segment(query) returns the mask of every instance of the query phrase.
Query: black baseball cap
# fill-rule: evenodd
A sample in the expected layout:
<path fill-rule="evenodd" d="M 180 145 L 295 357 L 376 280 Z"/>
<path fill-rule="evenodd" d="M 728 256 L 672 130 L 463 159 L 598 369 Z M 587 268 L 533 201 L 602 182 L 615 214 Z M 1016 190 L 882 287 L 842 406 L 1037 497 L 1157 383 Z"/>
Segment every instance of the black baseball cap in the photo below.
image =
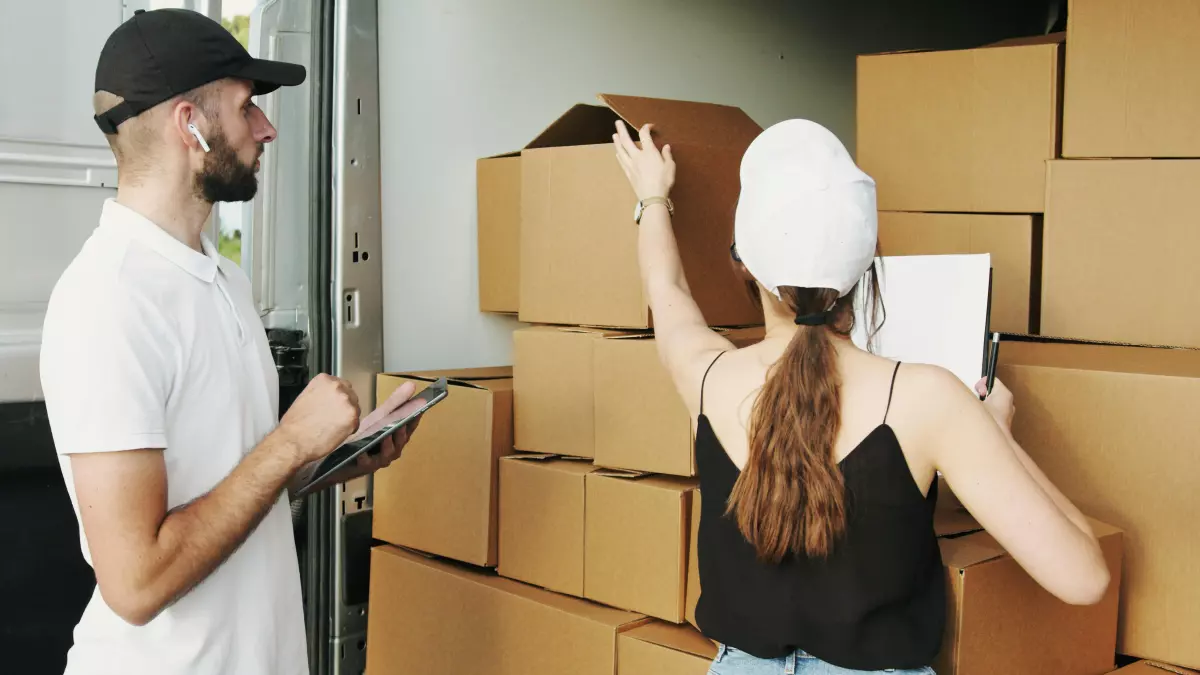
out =
<path fill-rule="evenodd" d="M 110 35 L 100 54 L 95 77 L 95 92 L 104 91 L 124 98 L 123 102 L 93 118 L 104 133 L 115 134 L 121 123 L 171 98 L 220 79 L 237 78 L 252 82 L 254 95 L 267 94 L 281 87 L 300 85 L 306 79 L 306 69 L 301 65 L 253 58 L 230 33 L 217 22 L 200 13 L 182 9 L 160 9 L 152 11 L 139 10 Z"/>

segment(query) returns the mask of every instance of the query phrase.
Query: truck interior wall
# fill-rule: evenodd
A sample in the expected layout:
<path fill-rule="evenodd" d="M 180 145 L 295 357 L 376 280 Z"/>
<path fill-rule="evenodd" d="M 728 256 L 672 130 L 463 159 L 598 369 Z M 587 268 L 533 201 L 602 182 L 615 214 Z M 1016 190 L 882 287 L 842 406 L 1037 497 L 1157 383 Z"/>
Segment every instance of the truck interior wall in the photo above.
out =
<path fill-rule="evenodd" d="M 854 151 L 855 54 L 896 49 L 970 47 L 1008 37 L 1044 33 L 1056 12 L 1056 1 L 963 3 L 952 0 L 743 0 L 611 0 L 601 3 L 553 0 L 417 0 L 379 4 L 385 364 L 389 371 L 510 364 L 514 319 L 478 312 L 476 248 L 475 159 L 519 149 L 572 104 L 594 101 L 601 92 L 727 103 L 741 107 L 762 126 L 803 115 L 827 126 Z"/>

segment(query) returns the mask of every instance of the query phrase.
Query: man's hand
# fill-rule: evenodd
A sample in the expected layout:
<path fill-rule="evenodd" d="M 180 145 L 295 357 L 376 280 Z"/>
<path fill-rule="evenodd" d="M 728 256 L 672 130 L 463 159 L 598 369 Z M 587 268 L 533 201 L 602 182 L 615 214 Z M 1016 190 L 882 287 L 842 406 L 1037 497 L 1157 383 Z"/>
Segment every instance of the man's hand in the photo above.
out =
<path fill-rule="evenodd" d="M 402 427 L 393 434 L 382 441 L 376 451 L 364 453 L 357 458 L 357 469 L 355 477 L 372 473 L 387 467 L 397 459 L 419 425 L 420 417 Z"/>
<path fill-rule="evenodd" d="M 323 373 L 316 376 L 305 388 L 285 414 L 274 433 L 285 440 L 297 453 L 301 465 L 323 458 L 339 446 L 359 427 L 359 404 L 357 396 L 347 381 Z"/>

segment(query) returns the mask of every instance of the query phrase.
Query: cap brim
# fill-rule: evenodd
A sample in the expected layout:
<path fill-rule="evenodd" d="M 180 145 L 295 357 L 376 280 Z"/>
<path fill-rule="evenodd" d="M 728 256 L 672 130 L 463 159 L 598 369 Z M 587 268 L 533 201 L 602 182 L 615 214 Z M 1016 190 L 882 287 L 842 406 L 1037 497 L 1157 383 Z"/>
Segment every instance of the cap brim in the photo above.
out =
<path fill-rule="evenodd" d="M 254 59 L 237 72 L 234 77 L 252 81 L 254 85 L 254 95 L 261 95 L 270 93 L 283 86 L 296 86 L 302 84 L 306 78 L 306 69 L 301 65 L 283 62 L 260 59 Z"/>

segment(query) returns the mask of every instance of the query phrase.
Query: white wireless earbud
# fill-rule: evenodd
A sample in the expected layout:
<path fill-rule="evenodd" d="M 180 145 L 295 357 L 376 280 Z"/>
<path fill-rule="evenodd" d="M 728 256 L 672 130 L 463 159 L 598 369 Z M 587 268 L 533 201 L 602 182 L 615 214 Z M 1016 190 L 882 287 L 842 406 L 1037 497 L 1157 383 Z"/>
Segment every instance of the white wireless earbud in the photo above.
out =
<path fill-rule="evenodd" d="M 207 153 L 211 150 L 203 136 L 193 123 L 189 123 L 187 128 L 192 135 L 196 138 L 203 150 Z"/>

